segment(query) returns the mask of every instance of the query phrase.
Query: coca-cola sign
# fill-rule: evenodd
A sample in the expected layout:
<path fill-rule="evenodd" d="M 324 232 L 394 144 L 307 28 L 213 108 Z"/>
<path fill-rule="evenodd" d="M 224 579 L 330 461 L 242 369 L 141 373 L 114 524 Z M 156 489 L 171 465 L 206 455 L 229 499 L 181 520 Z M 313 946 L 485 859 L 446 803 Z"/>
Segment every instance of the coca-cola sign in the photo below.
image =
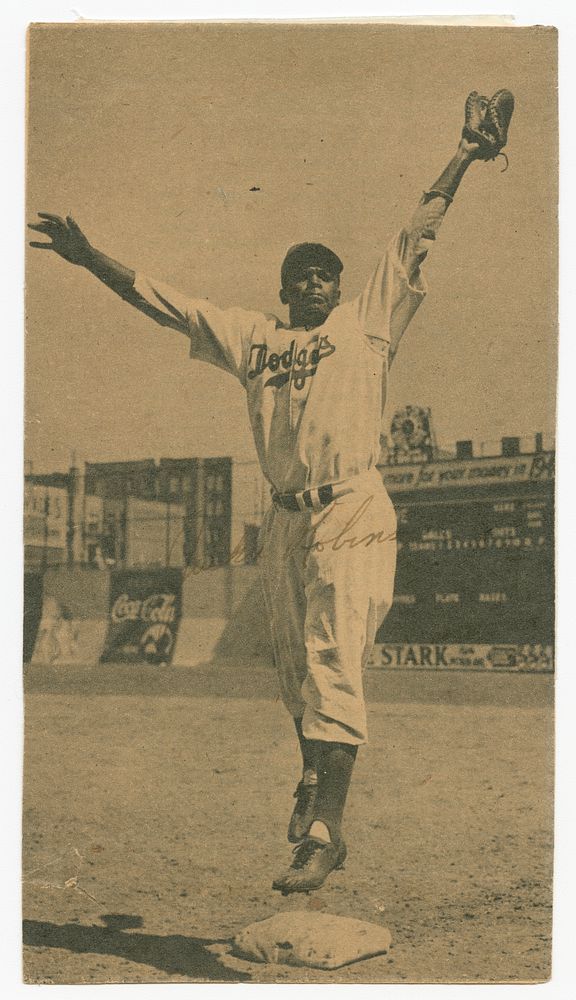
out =
<path fill-rule="evenodd" d="M 167 624 L 173 622 L 176 616 L 175 602 L 176 598 L 174 594 L 159 593 L 151 595 L 144 599 L 132 599 L 128 593 L 123 593 L 115 601 L 111 610 L 111 618 L 113 622 L 132 621 L 158 622 Z"/>
<path fill-rule="evenodd" d="M 112 573 L 110 595 L 110 612 L 107 638 L 101 661 L 108 663 L 118 662 L 145 663 L 160 665 L 169 663 L 173 654 L 181 612 L 182 575 L 180 570 L 167 568 L 154 570 L 123 570 Z"/>

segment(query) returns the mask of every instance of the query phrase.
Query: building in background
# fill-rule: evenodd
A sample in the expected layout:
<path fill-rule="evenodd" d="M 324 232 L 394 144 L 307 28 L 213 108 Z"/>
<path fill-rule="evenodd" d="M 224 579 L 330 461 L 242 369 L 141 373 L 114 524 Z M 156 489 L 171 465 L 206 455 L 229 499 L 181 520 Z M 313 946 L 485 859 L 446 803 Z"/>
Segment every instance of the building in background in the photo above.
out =
<path fill-rule="evenodd" d="M 132 462 L 88 463 L 86 467 L 86 492 L 104 498 L 104 549 L 105 559 L 111 559 L 120 565 L 134 565 L 136 536 L 139 564 L 157 565 L 160 552 L 164 551 L 165 565 L 179 565 L 208 567 L 226 564 L 230 558 L 231 530 L 231 498 L 232 460 L 227 457 L 205 458 L 190 457 L 186 458 L 161 458 L 158 464 L 152 458 Z M 148 503 L 147 507 L 134 505 L 135 500 Z"/>
<path fill-rule="evenodd" d="M 84 471 L 73 465 L 67 473 L 55 473 L 43 475 L 28 474 L 25 478 L 24 526 L 25 564 L 28 568 L 43 568 L 51 564 L 98 563 L 103 521 L 102 501 L 95 497 L 86 497 Z"/>
<path fill-rule="evenodd" d="M 125 547 L 123 564 L 126 568 L 143 567 L 183 567 L 185 563 L 185 508 L 182 504 L 166 503 L 155 500 L 143 500 L 128 496 L 123 502 L 124 534 Z"/>
<path fill-rule="evenodd" d="M 157 500 L 157 467 L 153 458 L 144 460 L 97 463 L 86 463 L 85 470 L 85 486 L 86 494 L 108 499 L 124 500 L 128 497 L 135 497 L 145 500 Z"/>
<path fill-rule="evenodd" d="M 104 522 L 104 503 L 101 498 L 92 496 L 84 495 L 82 518 L 82 557 L 78 561 L 100 568 L 103 564 L 102 542 Z"/>
<path fill-rule="evenodd" d="M 228 457 L 192 458 L 164 458 L 122 462 L 88 463 L 81 469 L 72 466 L 68 473 L 26 474 L 25 535 L 26 566 L 40 568 L 53 563 L 87 564 L 97 566 L 196 566 L 204 568 L 228 564 L 231 558 L 232 518 L 232 460 Z"/>
<path fill-rule="evenodd" d="M 231 551 L 232 497 L 232 460 L 228 457 L 209 458 L 161 458 L 157 472 L 157 497 L 165 503 L 182 505 L 185 511 L 184 524 L 184 557 L 186 565 L 208 567 L 229 564 Z"/>
<path fill-rule="evenodd" d="M 24 498 L 24 531 L 25 563 L 27 568 L 42 569 L 50 565 L 68 562 L 67 546 L 68 526 L 68 492 L 66 488 L 26 481 L 25 485 Z"/>

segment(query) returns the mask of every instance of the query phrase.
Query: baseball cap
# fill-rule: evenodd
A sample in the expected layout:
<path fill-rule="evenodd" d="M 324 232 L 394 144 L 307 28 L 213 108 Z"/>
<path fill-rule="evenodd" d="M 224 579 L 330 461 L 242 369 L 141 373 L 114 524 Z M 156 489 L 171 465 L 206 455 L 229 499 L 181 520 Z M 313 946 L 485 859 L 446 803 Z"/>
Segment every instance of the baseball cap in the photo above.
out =
<path fill-rule="evenodd" d="M 284 259 L 281 269 L 281 279 L 283 287 L 294 272 L 301 269 L 316 266 L 325 268 L 336 275 L 340 275 L 344 265 L 338 256 L 327 247 L 319 243 L 301 243 L 290 247 Z"/>

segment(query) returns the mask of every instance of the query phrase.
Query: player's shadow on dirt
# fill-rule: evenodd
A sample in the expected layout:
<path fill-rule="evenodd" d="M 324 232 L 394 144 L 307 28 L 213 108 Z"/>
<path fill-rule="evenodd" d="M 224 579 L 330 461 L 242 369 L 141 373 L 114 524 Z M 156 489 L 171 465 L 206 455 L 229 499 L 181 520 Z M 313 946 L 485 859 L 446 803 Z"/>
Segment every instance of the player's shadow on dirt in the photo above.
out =
<path fill-rule="evenodd" d="M 222 939 L 209 939 L 180 935 L 160 935 L 136 933 L 131 929 L 144 925 L 141 917 L 121 914 L 110 914 L 100 917 L 106 926 L 83 926 L 71 923 L 61 925 L 45 921 L 23 920 L 23 943 L 30 946 L 59 948 L 80 954 L 89 953 L 118 956 L 133 962 L 155 967 L 169 974 L 178 974 L 194 980 L 207 980 L 213 982 L 237 982 L 251 980 L 250 974 L 226 968 L 208 949 L 209 945 L 229 943 Z"/>

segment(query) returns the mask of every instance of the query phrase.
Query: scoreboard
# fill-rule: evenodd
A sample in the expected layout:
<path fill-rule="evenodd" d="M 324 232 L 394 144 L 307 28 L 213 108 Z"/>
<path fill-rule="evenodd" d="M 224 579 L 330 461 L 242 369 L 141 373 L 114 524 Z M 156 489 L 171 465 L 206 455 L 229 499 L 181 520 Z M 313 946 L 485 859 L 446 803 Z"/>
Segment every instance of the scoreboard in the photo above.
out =
<path fill-rule="evenodd" d="M 398 559 L 393 607 L 378 634 L 377 643 L 552 644 L 554 623 L 554 501 L 553 478 L 531 479 L 528 474 L 502 482 L 493 480 L 483 484 L 438 487 L 437 481 L 429 488 L 390 489 L 398 520 Z"/>

